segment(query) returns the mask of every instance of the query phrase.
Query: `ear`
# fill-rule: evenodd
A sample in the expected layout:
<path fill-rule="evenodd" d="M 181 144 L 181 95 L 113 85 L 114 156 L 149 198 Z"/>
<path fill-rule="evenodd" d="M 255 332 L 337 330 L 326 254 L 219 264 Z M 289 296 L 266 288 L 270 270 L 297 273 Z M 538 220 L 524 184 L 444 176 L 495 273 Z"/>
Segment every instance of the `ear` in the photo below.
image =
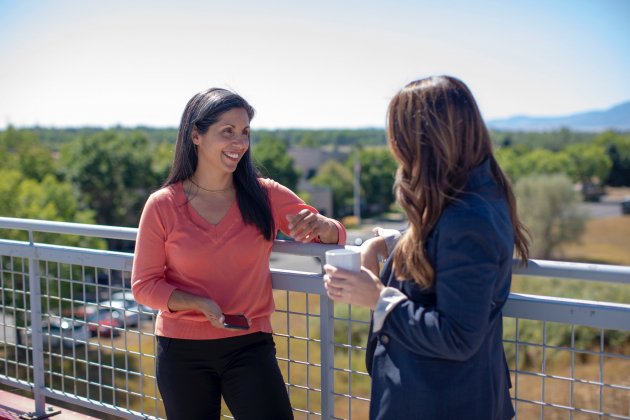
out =
<path fill-rule="evenodd" d="M 193 144 L 198 146 L 200 143 L 200 137 L 201 137 L 196 129 L 192 131 L 192 142 Z"/>

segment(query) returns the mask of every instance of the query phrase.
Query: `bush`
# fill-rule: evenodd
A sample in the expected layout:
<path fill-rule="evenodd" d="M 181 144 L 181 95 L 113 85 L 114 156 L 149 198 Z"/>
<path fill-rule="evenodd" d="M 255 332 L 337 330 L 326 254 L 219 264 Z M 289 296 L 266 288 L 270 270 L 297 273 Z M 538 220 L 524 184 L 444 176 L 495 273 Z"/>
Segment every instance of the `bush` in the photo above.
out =
<path fill-rule="evenodd" d="M 574 191 L 573 185 L 567 176 L 563 174 L 556 174 L 552 175 L 532 175 L 524 177 L 516 183 L 515 192 L 517 198 L 519 215 L 530 231 L 532 238 L 531 257 L 548 259 L 559 249 L 562 244 L 577 241 L 585 229 L 585 215 L 577 208 L 581 198 L 578 193 Z"/>

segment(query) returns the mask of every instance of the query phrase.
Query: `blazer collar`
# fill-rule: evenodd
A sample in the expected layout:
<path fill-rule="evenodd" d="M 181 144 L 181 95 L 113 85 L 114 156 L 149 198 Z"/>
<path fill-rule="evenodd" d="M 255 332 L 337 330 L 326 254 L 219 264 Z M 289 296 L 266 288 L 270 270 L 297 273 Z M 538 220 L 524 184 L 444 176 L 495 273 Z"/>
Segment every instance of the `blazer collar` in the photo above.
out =
<path fill-rule="evenodd" d="M 467 189 L 474 189 L 488 183 L 493 181 L 494 179 L 491 168 L 490 159 L 486 158 L 483 162 L 476 167 L 470 172 L 466 185 Z"/>

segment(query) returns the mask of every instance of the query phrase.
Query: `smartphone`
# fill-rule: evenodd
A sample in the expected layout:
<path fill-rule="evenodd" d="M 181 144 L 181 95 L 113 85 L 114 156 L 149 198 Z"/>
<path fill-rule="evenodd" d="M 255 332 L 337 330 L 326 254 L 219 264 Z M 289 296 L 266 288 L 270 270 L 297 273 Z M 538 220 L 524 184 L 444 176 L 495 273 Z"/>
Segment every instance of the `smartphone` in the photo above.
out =
<path fill-rule="evenodd" d="M 223 314 L 224 318 L 223 324 L 225 328 L 240 329 L 244 330 L 249 329 L 249 324 L 246 317 L 243 315 L 237 315 Z"/>

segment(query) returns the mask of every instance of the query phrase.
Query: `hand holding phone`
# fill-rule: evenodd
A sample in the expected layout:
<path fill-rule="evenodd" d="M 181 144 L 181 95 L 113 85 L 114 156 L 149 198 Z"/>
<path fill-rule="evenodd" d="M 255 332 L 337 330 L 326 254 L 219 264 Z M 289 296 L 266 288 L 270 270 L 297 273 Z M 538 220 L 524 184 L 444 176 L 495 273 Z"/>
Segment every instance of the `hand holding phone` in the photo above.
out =
<path fill-rule="evenodd" d="M 223 314 L 224 318 L 223 324 L 225 328 L 236 329 L 246 330 L 250 328 L 249 323 L 247 319 L 244 315 L 240 314 L 236 315 L 228 314 Z"/>

